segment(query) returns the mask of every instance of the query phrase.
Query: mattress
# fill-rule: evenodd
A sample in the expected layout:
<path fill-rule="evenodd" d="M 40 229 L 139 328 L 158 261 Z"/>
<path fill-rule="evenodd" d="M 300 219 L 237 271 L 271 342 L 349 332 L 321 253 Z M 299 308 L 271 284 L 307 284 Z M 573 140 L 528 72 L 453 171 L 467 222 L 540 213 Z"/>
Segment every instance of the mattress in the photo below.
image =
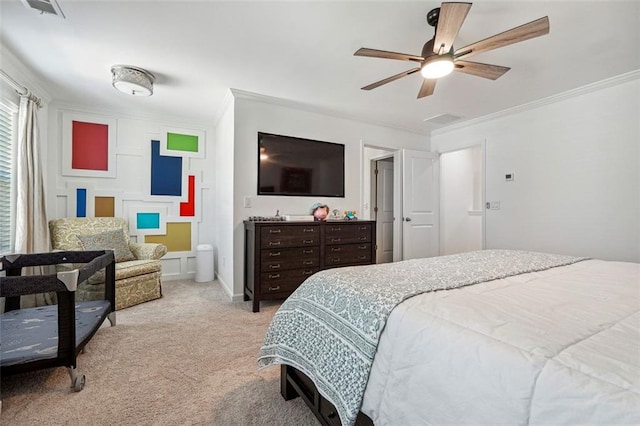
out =
<path fill-rule="evenodd" d="M 366 388 L 361 410 L 378 425 L 475 424 L 640 424 L 640 265 L 632 263 L 589 260 L 538 272 L 522 274 L 456 289 L 421 294 L 404 301 L 393 310 L 381 335 Z"/>
<path fill-rule="evenodd" d="M 56 358 L 58 354 L 58 305 L 53 305 L 39 307 L 14 310 L 0 314 L 0 363 L 2 367 L 42 360 Z M 101 300 L 99 301 L 77 302 L 75 306 L 76 336 L 76 348 L 80 345 L 99 325 L 111 307 L 109 301 Z"/>

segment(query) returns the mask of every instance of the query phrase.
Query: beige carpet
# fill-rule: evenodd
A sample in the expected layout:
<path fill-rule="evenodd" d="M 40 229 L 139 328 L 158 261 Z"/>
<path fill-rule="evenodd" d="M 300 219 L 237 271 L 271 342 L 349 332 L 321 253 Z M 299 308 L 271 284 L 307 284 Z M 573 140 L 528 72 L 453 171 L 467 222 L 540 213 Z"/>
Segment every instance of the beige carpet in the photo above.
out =
<path fill-rule="evenodd" d="M 2 405 L 0 423 L 10 425 L 62 424 L 67 425 L 185 425 L 193 424 L 216 425 L 319 425 L 300 398 L 285 402 L 279 394 L 279 366 L 258 370 L 256 360 L 267 327 L 279 304 L 264 304 L 260 313 L 251 313 L 249 302 L 231 303 L 218 283 L 196 283 L 192 281 L 168 281 L 163 284 L 164 298 L 117 312 L 117 325 L 111 328 L 107 320 L 78 359 L 79 372 L 86 375 L 87 383 L 80 393 L 72 392 L 67 368 L 57 368 L 19 375 L 2 377 L 0 386 Z"/>

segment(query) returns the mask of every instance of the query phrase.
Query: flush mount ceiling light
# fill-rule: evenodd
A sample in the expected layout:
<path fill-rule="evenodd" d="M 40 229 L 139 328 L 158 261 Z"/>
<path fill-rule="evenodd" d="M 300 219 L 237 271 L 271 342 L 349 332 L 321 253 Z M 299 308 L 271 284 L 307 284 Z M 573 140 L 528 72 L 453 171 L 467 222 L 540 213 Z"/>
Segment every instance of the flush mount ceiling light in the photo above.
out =
<path fill-rule="evenodd" d="M 111 68 L 112 76 L 112 83 L 115 88 L 121 92 L 135 96 L 151 96 L 153 93 L 153 84 L 155 80 L 155 76 L 151 73 L 143 69 L 136 67 L 124 65 L 115 65 Z"/>

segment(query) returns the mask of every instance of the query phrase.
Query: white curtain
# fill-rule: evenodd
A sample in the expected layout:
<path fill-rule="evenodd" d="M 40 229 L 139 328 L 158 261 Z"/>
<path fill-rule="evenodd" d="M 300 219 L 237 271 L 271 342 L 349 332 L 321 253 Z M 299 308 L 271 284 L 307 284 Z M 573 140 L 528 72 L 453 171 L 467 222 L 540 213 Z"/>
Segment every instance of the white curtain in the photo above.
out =
<path fill-rule="evenodd" d="M 37 116 L 38 103 L 36 97 L 29 96 L 21 96 L 18 120 L 18 137 L 16 153 L 16 211 L 15 222 L 16 226 L 15 241 L 15 253 L 36 253 L 49 251 L 49 241 L 43 177 Z M 40 294 L 22 297 L 21 306 L 37 306 L 55 303 L 55 293 L 50 294 Z M 39 271 L 24 271 L 23 274 L 41 273 Z"/>

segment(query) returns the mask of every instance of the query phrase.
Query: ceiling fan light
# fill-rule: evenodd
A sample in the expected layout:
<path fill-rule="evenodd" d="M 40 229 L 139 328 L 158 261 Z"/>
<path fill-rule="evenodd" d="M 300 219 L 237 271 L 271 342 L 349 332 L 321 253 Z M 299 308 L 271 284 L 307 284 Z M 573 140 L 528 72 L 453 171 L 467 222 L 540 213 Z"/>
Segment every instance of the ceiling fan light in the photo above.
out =
<path fill-rule="evenodd" d="M 116 65 L 111 68 L 112 76 L 112 86 L 121 92 L 135 96 L 151 96 L 153 93 L 153 84 L 155 80 L 155 76 L 151 73 L 143 69 L 135 67 L 122 65 Z"/>
<path fill-rule="evenodd" d="M 427 58 L 423 64 L 421 69 L 421 73 L 424 78 L 431 79 L 435 79 L 446 76 L 452 72 L 454 68 L 453 60 L 451 56 L 447 54 L 448 55 L 438 55 Z"/>

